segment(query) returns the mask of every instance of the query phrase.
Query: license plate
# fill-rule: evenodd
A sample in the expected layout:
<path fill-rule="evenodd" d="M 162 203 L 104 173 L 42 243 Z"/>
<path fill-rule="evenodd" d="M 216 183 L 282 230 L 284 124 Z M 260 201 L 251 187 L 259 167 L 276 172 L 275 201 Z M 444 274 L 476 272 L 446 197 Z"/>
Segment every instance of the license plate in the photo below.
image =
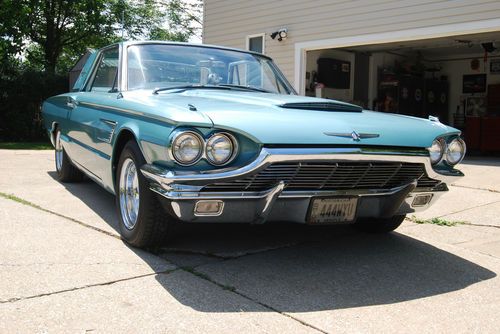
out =
<path fill-rule="evenodd" d="M 316 198 L 312 200 L 308 222 L 312 224 L 331 223 L 338 223 L 351 222 L 354 220 L 355 216 L 358 198 L 354 197 L 350 197 L 346 198 Z"/>

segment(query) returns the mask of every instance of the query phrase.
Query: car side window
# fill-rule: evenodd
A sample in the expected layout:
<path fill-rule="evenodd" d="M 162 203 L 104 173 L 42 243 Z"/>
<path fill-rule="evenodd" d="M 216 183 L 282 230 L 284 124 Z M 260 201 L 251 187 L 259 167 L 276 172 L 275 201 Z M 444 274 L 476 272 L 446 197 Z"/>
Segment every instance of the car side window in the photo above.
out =
<path fill-rule="evenodd" d="M 109 50 L 104 51 L 101 56 L 99 62 L 91 87 L 90 91 L 101 92 L 111 92 L 115 90 L 117 83 L 117 73 L 118 69 L 119 55 L 118 48 L 114 48 Z"/>

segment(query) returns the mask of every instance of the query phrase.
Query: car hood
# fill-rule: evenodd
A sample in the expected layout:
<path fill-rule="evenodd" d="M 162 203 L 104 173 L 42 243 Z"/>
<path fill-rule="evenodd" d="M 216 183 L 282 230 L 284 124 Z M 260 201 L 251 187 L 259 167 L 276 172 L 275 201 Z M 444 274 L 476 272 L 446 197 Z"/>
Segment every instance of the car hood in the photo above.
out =
<path fill-rule="evenodd" d="M 159 99 L 171 106 L 175 105 L 179 108 L 191 108 L 212 121 L 214 127 L 240 133 L 259 143 L 277 145 L 284 144 L 301 145 L 305 144 L 358 145 L 428 147 L 435 138 L 446 133 L 459 133 L 459 131 L 436 121 L 400 115 L 369 111 L 341 111 L 331 110 L 297 109 L 283 108 L 282 105 L 300 103 L 309 106 L 316 103 L 339 103 L 339 110 L 352 105 L 337 101 L 292 95 L 211 90 L 187 90 L 181 93 L 159 94 L 151 98 Z M 354 131 L 360 134 L 368 134 L 374 136 L 356 141 L 350 136 Z"/>

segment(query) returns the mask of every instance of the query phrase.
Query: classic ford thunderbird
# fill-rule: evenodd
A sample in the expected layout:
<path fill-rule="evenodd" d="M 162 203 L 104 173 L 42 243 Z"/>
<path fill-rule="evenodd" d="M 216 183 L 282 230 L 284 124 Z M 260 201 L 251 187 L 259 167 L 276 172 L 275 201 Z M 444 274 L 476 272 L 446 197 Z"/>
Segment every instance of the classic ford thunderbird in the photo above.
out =
<path fill-rule="evenodd" d="M 152 247 L 171 235 L 172 227 L 184 223 L 246 223 L 261 224 L 271 220 L 315 225 L 344 223 L 367 232 L 388 232 L 397 228 L 408 214 L 427 208 L 447 189 L 448 183 L 463 175 L 455 166 L 464 158 L 465 146 L 459 131 L 441 123 L 435 118 L 424 119 L 364 110 L 358 106 L 333 100 L 298 96 L 271 59 L 265 55 L 223 47 L 165 42 L 125 42 L 106 47 L 91 54 L 71 92 L 49 98 L 43 104 L 43 114 L 48 134 L 55 148 L 55 166 L 59 180 L 63 182 L 79 181 L 85 175 L 115 195 L 121 235 L 131 246 Z"/>

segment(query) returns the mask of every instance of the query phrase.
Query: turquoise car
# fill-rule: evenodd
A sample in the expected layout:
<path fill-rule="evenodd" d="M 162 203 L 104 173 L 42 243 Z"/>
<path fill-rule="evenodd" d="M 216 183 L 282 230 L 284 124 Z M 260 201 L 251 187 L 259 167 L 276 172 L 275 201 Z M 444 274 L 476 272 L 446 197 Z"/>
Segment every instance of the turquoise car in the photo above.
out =
<path fill-rule="evenodd" d="M 80 181 L 85 175 L 115 195 L 121 236 L 132 246 L 151 247 L 171 236 L 175 227 L 183 223 L 244 223 L 261 224 L 272 220 L 314 225 L 333 224 L 350 224 L 359 230 L 371 232 L 388 232 L 397 228 L 408 214 L 428 208 L 448 189 L 447 184 L 464 175 L 454 167 L 463 159 L 466 149 L 458 130 L 443 124 L 436 118 L 424 119 L 364 110 L 358 106 L 333 100 L 299 96 L 269 57 L 261 54 L 215 46 L 150 41 L 117 43 L 92 53 L 71 92 L 48 98 L 43 105 L 43 115 L 48 134 L 55 148 L 55 163 L 58 177 L 61 182 Z"/>

